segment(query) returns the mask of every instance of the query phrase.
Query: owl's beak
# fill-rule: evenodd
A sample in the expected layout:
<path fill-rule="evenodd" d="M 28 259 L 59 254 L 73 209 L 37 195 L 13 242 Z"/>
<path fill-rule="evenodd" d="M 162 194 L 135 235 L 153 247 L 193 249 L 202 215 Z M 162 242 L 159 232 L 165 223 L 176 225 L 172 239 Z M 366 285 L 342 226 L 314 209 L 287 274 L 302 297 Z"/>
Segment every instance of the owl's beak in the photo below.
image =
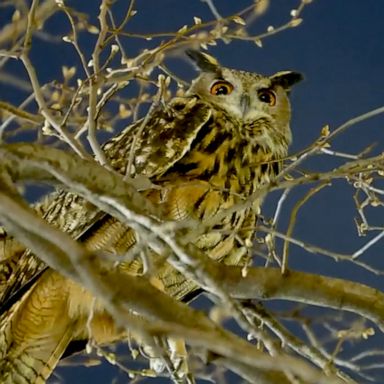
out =
<path fill-rule="evenodd" d="M 243 94 L 240 99 L 240 106 L 242 111 L 243 117 L 245 117 L 249 109 L 250 105 L 250 96 L 247 94 Z"/>

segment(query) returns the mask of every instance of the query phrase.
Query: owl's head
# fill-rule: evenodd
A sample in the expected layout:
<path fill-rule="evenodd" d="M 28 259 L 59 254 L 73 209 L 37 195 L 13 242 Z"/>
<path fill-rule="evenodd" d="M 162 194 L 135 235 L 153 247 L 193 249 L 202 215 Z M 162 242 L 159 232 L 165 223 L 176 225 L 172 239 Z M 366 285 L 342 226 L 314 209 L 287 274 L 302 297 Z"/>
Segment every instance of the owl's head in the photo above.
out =
<path fill-rule="evenodd" d="M 293 85 L 304 78 L 300 73 L 289 71 L 279 72 L 271 76 L 264 76 L 259 74 L 231 69 L 222 67 L 215 58 L 205 53 L 193 50 L 187 50 L 187 54 L 197 66 L 201 74 L 193 81 L 188 93 L 199 96 L 203 100 L 217 108 L 226 111 L 228 115 L 245 123 L 252 122 L 261 119 L 269 119 L 275 125 L 285 127 L 289 127 L 290 111 L 290 106 L 288 96 L 290 90 Z"/>

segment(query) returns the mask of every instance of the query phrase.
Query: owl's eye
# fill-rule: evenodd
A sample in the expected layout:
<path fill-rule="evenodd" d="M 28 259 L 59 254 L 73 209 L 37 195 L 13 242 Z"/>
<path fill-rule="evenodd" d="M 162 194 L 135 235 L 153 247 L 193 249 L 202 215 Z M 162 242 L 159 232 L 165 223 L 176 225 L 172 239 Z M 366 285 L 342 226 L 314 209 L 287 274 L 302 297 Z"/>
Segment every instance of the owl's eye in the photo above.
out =
<path fill-rule="evenodd" d="M 214 95 L 218 96 L 219 95 L 229 95 L 233 90 L 233 86 L 231 83 L 224 81 L 218 81 L 212 85 L 210 91 L 211 94 Z"/>
<path fill-rule="evenodd" d="M 258 96 L 259 100 L 265 103 L 269 104 L 269 106 L 274 106 L 276 103 L 276 96 L 274 92 L 272 90 L 268 89 L 260 89 L 258 92 Z"/>

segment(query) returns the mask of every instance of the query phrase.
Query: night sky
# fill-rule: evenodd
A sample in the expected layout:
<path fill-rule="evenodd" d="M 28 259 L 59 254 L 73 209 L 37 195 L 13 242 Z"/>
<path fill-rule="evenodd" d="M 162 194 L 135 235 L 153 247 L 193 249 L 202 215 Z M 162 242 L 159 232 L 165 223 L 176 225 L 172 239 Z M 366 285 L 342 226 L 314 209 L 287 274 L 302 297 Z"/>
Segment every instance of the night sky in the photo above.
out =
<path fill-rule="evenodd" d="M 264 39 L 262 49 L 250 42 L 235 41 L 228 45 L 222 43 L 208 49 L 224 66 L 266 74 L 290 69 L 304 73 L 305 81 L 295 87 L 291 96 L 293 112 L 292 123 L 293 137 L 292 154 L 305 148 L 319 136 L 321 128 L 328 124 L 332 130 L 349 119 L 384 105 L 384 22 L 384 0 L 314 0 L 301 15 L 305 21 L 298 27 Z M 354 191 L 352 186 L 343 181 L 337 181 L 324 189 L 306 204 L 299 214 L 294 234 L 296 238 L 335 251 L 347 254 L 357 250 L 378 232 L 370 234 L 366 237 L 358 237 L 354 220 L 357 215 L 352 198 Z M 186 24 L 192 24 L 194 15 L 206 21 L 213 18 L 206 4 L 199 0 L 139 0 L 136 7 L 138 14 L 127 29 L 131 31 L 144 33 L 174 31 Z M 297 247 L 292 247 L 290 265 L 296 269 L 357 281 L 384 290 L 384 278 L 347 262 L 336 263 L 327 257 L 309 253 Z M 375 142 L 374 154 L 384 151 L 384 114 L 352 127 L 331 143 L 334 150 L 356 154 Z M 35 38 L 32 59 L 36 66 L 41 83 L 51 81 L 60 75 L 62 65 L 72 66 L 78 63 L 70 46 L 45 42 Z M 272 0 L 268 12 L 253 24 L 249 31 L 253 34 L 264 32 L 269 25 L 278 26 L 290 19 L 290 11 L 298 6 L 299 0 Z M 116 373 L 118 369 L 106 366 L 89 369 L 71 369 L 63 368 L 60 372 L 68 383 L 107 383 Z M 383 241 L 378 243 L 362 256 L 361 260 L 378 269 L 384 270 Z M 195 74 L 193 67 L 181 56 L 169 58 L 168 65 L 180 76 L 189 81 Z M 316 170 L 330 169 L 340 163 L 337 159 L 324 155 L 315 157 L 303 165 L 303 169 Z M 249 5 L 250 1 L 216 0 L 215 4 L 222 16 L 227 16 Z M 21 102 L 28 94 L 0 82 L 0 99 L 15 103 Z M 290 210 L 297 200 L 309 188 L 299 188 L 287 199 L 281 222 L 281 229 L 285 229 Z M 46 24 L 50 31 L 62 32 L 68 30 L 68 24 L 63 17 L 56 16 Z M 134 55 L 149 44 L 138 39 L 125 39 L 127 54 Z M 97 12 L 98 1 L 72 1 L 67 3 L 82 11 L 90 9 L 93 15 Z M 8 71 L 26 79 L 21 63 L 13 61 L 4 68 Z M 370 222 L 383 226 L 383 209 L 369 210 Z M 274 194 L 266 201 L 264 209 L 265 215 L 272 214 L 278 194 Z M 0 9 L 0 26 L 10 21 L 10 13 Z M 371 344 L 379 346 L 384 340 L 378 332 Z M 125 9 L 127 1 L 116 1 L 115 9 Z M 90 53 L 89 41 L 83 40 L 83 49 Z M 126 376 L 120 374 L 118 383 L 126 382 Z M 160 379 L 147 382 L 169 382 Z"/>

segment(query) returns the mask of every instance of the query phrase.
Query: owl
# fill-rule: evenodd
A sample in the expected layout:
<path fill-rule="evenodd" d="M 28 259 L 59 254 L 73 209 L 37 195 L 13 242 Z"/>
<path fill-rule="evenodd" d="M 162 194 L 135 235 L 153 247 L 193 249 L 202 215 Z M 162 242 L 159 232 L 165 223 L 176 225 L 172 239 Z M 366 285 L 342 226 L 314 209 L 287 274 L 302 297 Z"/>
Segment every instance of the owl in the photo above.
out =
<path fill-rule="evenodd" d="M 187 54 L 201 72 L 183 96 L 174 98 L 151 113 L 143 127 L 143 121 L 136 122 L 102 146 L 110 165 L 119 173 L 145 177 L 150 180 L 152 187 L 141 192 L 149 201 L 159 206 L 163 221 L 196 221 L 202 223 L 203 231 L 197 231 L 193 243 L 208 257 L 229 265 L 242 265 L 246 263 L 262 198 L 258 198 L 250 204 L 241 204 L 262 186 L 272 181 L 279 172 L 291 140 L 289 90 L 303 78 L 298 72 L 285 71 L 268 76 L 222 67 L 215 58 L 205 53 L 190 50 Z M 90 337 L 98 343 L 106 343 L 121 339 L 122 335 L 105 309 L 87 290 L 44 265 L 39 259 L 10 236 L 5 236 L 0 247 L 0 382 L 5 383 L 42 383 L 46 381 L 62 356 L 69 354 L 85 344 Z M 139 234 L 73 193 L 57 191 L 36 207 L 36 211 L 46 220 L 79 241 L 90 251 L 103 251 L 123 256 L 117 267 L 122 271 L 139 276 L 144 273 L 141 259 L 128 260 L 123 257 L 141 241 Z M 160 283 L 158 288 L 179 300 L 187 301 L 199 291 L 199 287 L 173 268 L 163 255 L 159 255 L 153 250 L 147 250 L 153 263 L 150 273 Z"/>

